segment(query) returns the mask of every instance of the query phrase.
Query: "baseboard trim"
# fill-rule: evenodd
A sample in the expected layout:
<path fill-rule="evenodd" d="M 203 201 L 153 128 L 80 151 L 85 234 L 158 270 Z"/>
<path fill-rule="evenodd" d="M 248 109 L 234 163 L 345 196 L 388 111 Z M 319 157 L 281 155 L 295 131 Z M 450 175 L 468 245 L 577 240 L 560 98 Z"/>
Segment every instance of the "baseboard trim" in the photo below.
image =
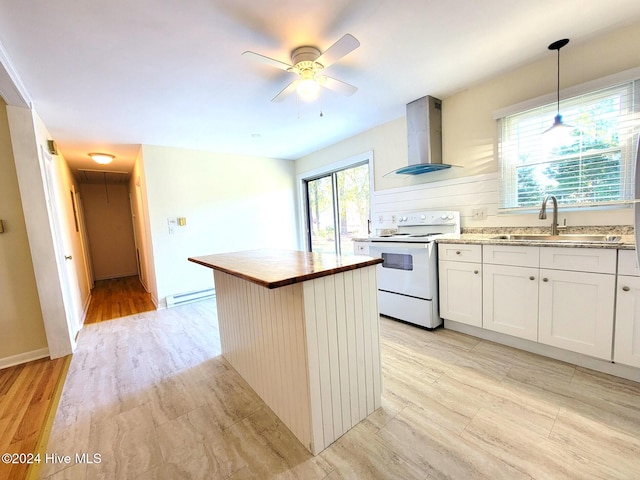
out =
<path fill-rule="evenodd" d="M 448 320 L 444 320 L 444 328 L 452 330 L 486 340 L 551 358 L 578 366 L 627 379 L 640 383 L 640 369 L 633 367 L 604 360 L 578 353 L 516 337 L 453 321 Z"/>
<path fill-rule="evenodd" d="M 36 350 L 30 351 L 8 357 L 0 358 L 0 369 L 2 369 L 17 365 L 44 358 L 49 357 L 49 348 L 43 348 Z"/>
<path fill-rule="evenodd" d="M 133 276 L 139 276 L 137 272 L 136 270 L 136 272 L 115 274 L 102 277 L 95 277 L 94 281 L 108 280 Z"/>

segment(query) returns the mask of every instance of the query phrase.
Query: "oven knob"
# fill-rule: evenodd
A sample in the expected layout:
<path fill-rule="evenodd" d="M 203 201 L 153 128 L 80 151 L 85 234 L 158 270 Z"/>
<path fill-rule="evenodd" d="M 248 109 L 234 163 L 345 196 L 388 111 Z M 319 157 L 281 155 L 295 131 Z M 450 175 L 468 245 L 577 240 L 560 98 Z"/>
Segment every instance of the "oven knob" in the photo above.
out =
<path fill-rule="evenodd" d="M 442 214 L 441 217 L 441 219 L 446 220 L 447 218 L 447 214 Z"/>
<path fill-rule="evenodd" d="M 453 214 L 449 214 L 447 217 L 447 219 L 452 220 L 454 219 L 454 215 Z"/>
<path fill-rule="evenodd" d="M 426 215 L 421 215 L 421 220 L 425 220 L 426 219 Z"/>

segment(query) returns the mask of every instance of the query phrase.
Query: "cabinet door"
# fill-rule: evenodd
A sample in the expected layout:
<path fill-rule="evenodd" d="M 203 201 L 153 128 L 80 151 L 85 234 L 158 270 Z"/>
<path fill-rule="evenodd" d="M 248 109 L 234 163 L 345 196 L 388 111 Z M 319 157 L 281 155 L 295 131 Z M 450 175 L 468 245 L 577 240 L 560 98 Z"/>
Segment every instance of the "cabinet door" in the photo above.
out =
<path fill-rule="evenodd" d="M 472 263 L 452 261 L 439 261 L 439 302 L 440 314 L 442 318 L 480 327 L 482 326 L 482 282 L 481 265 L 477 263 Z"/>
<path fill-rule="evenodd" d="M 538 338 L 538 268 L 492 265 L 484 264 L 483 269 L 483 328 L 534 341 Z"/>
<path fill-rule="evenodd" d="M 615 275 L 541 269 L 539 287 L 539 325 L 538 340 L 542 343 L 611 361 L 612 357 Z"/>
<path fill-rule="evenodd" d="M 618 279 L 616 310 L 616 319 L 614 353 L 614 362 L 636 367 L 640 367 L 640 277 L 624 276 L 619 276 Z"/>

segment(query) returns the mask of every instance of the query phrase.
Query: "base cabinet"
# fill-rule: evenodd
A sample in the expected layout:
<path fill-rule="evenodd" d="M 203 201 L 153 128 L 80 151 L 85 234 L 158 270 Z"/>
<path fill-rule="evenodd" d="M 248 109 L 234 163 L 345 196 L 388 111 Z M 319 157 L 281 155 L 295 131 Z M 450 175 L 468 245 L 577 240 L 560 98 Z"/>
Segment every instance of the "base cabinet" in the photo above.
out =
<path fill-rule="evenodd" d="M 640 277 L 634 276 L 618 275 L 616 311 L 616 323 L 614 349 L 614 362 L 640 368 Z"/>
<path fill-rule="evenodd" d="M 483 327 L 490 330 L 534 341 L 538 340 L 538 268 L 485 264 L 483 268 Z"/>
<path fill-rule="evenodd" d="M 439 263 L 439 299 L 440 317 L 474 326 L 482 327 L 482 281 L 481 264 L 455 261 L 441 261 Z"/>
<path fill-rule="evenodd" d="M 615 275 L 541 269 L 538 342 L 611 361 L 614 315 Z"/>

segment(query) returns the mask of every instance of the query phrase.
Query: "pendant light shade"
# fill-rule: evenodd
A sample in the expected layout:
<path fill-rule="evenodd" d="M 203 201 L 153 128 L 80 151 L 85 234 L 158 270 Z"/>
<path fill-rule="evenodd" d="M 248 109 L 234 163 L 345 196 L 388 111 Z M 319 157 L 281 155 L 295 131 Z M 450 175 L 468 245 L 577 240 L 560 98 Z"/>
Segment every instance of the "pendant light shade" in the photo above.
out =
<path fill-rule="evenodd" d="M 567 45 L 569 43 L 569 39 L 562 39 L 554 42 L 548 46 L 548 50 L 556 50 L 557 52 L 557 114 L 555 115 L 553 125 L 543 132 L 544 134 L 553 133 L 560 133 L 559 130 L 564 130 L 567 132 L 575 128 L 564 123 L 559 111 L 560 101 L 560 49 Z"/>

